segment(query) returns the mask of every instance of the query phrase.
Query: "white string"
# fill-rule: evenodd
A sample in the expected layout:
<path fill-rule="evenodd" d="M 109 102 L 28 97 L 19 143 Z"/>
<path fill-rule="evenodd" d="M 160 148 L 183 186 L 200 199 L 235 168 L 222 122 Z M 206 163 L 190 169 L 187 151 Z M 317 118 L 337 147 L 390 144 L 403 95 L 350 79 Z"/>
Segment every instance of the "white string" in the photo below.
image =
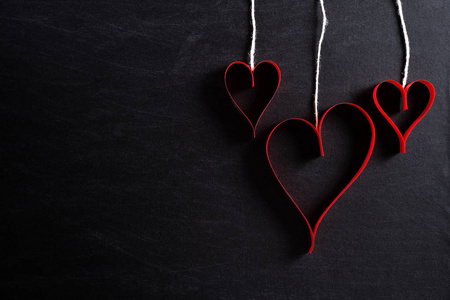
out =
<path fill-rule="evenodd" d="M 407 32 L 403 14 L 402 5 L 402 4 L 401 0 L 397 0 L 398 12 L 400 19 L 403 32 L 404 39 L 406 51 L 405 65 L 404 68 L 402 84 L 404 88 L 405 87 L 407 82 L 408 73 L 410 56 L 410 49 L 409 38 Z"/>
<path fill-rule="evenodd" d="M 322 26 L 322 30 L 318 46 L 318 51 L 317 55 L 316 68 L 315 89 L 314 101 L 315 111 L 314 110 L 316 124 L 316 128 L 318 128 L 319 123 L 318 112 L 318 103 L 319 81 L 320 64 L 321 54 L 321 50 L 325 32 L 326 27 L 328 23 L 326 16 L 323 0 L 320 0 L 320 2 L 322 13 L 323 19 Z"/>
<path fill-rule="evenodd" d="M 251 0 L 251 16 L 253 29 L 252 34 L 252 40 L 250 54 L 250 64 L 252 71 L 254 68 L 254 63 L 255 49 L 256 33 L 256 29 L 255 10 L 255 0 Z"/>

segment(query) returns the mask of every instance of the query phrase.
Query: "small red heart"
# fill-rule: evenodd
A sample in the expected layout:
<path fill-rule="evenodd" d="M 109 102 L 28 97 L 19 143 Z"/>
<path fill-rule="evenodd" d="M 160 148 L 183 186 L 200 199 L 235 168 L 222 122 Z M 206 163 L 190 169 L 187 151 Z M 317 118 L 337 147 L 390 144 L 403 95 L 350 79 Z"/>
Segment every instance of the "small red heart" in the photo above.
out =
<path fill-rule="evenodd" d="M 234 104 L 247 120 L 251 126 L 254 138 L 256 135 L 256 128 L 261 117 L 272 100 L 279 87 L 281 79 L 281 74 L 280 70 L 276 64 L 270 61 L 262 61 L 252 69 L 246 64 L 242 62 L 233 62 L 226 68 L 224 79 L 226 88 L 229 95 Z"/>
<path fill-rule="evenodd" d="M 360 107 L 351 103 L 343 103 L 332 106 L 324 113 L 317 128 L 307 121 L 303 119 L 295 118 L 289 119 L 281 122 L 273 128 L 268 137 L 266 144 L 266 156 L 272 171 L 280 185 L 296 207 L 307 224 L 310 233 L 311 241 L 311 245 L 308 252 L 311 253 L 314 247 L 314 242 L 318 226 L 325 215 L 332 206 L 337 200 L 352 184 L 362 172 L 369 160 L 373 151 L 375 140 L 375 128 L 369 115 Z M 302 122 L 307 124 L 314 131 L 319 143 L 320 155 L 324 156 L 321 131 L 323 121 L 327 114 L 334 108 L 338 106 L 342 106 L 347 105 L 355 108 L 363 114 L 369 125 L 370 129 L 370 143 L 368 151 L 361 166 L 356 172 L 351 179 L 321 214 L 313 228 L 305 215 L 284 186 L 276 172 L 272 164 L 269 153 L 269 149 L 270 139 L 279 126 L 287 122 Z"/>
<path fill-rule="evenodd" d="M 380 83 L 374 88 L 373 95 L 373 99 L 375 104 L 377 108 L 383 116 L 389 123 L 396 133 L 399 140 L 399 149 L 400 153 L 405 153 L 405 147 L 406 141 L 408 137 L 412 130 L 417 124 L 427 113 L 431 107 L 433 103 L 435 96 L 435 90 L 433 86 L 430 82 L 424 80 L 420 80 L 409 83 L 405 88 L 399 83 L 395 81 L 391 80 L 387 80 Z M 404 111 L 408 109 L 407 98 L 407 94 L 409 89 L 412 85 L 416 83 L 420 83 L 424 84 L 427 88 L 429 92 L 429 98 L 426 106 L 422 112 L 412 123 L 407 129 L 403 135 L 397 126 L 393 121 L 381 107 L 378 101 L 377 96 L 377 91 L 379 86 L 384 83 L 390 83 L 397 87 L 401 93 L 403 110 Z"/>

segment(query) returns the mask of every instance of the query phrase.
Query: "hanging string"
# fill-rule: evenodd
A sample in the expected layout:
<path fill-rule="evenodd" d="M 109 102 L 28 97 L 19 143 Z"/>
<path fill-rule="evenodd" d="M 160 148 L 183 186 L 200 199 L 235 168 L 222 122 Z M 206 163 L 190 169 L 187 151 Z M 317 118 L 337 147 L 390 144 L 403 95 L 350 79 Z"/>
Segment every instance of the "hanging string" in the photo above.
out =
<path fill-rule="evenodd" d="M 252 34 L 252 38 L 250 54 L 250 64 L 252 71 L 254 68 L 254 61 L 255 51 L 256 33 L 256 29 L 255 10 L 255 0 L 251 0 L 251 20 L 253 29 Z"/>
<path fill-rule="evenodd" d="M 323 20 L 322 25 L 322 30 L 318 46 L 318 50 L 316 64 L 315 90 L 314 101 L 314 111 L 315 117 L 316 127 L 317 129 L 319 124 L 318 109 L 318 104 L 319 82 L 320 64 L 321 54 L 321 50 L 325 32 L 328 21 L 326 17 L 326 14 L 324 6 L 324 1 L 320 0 L 320 2 L 322 13 Z"/>
<path fill-rule="evenodd" d="M 409 38 L 407 32 L 403 14 L 402 4 L 401 0 L 397 0 L 396 2 L 398 7 L 398 15 L 399 13 L 402 28 L 405 45 L 406 50 L 406 54 L 404 70 L 403 75 L 402 86 L 405 87 L 407 82 L 408 73 L 410 56 L 410 49 Z"/>

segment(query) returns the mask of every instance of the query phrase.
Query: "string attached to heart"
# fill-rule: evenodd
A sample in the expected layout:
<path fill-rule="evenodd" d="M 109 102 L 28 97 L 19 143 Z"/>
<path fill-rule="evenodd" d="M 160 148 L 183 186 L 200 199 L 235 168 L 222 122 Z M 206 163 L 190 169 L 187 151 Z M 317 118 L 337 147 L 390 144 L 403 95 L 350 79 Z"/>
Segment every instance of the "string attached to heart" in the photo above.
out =
<path fill-rule="evenodd" d="M 405 22 L 404 18 L 403 13 L 402 3 L 401 0 L 396 0 L 397 5 L 398 9 L 398 12 L 400 19 L 405 45 L 405 62 L 403 74 L 402 85 L 404 88 L 406 85 L 408 75 L 410 56 L 410 45 Z"/>
<path fill-rule="evenodd" d="M 320 64 L 322 45 L 324 38 L 325 33 L 328 22 L 326 15 L 324 4 L 324 0 L 320 0 L 321 9 L 322 13 L 322 29 L 319 41 L 317 54 L 316 67 L 315 87 L 314 102 L 314 110 L 316 129 L 318 126 L 319 121 L 318 110 L 318 104 L 319 86 Z"/>
<path fill-rule="evenodd" d="M 251 44 L 249 55 L 249 65 L 243 62 L 239 61 L 231 63 L 226 69 L 224 79 L 226 89 L 234 105 L 246 119 L 252 128 L 254 139 L 256 136 L 256 128 L 262 116 L 271 102 L 277 91 L 281 80 L 281 73 L 278 66 L 274 62 L 267 60 L 262 61 L 255 66 L 256 40 L 255 0 L 251 0 L 250 14 L 252 27 Z M 249 100 L 244 96 L 252 92 L 256 93 L 255 105 L 247 105 L 244 100 Z M 269 89 L 265 89 L 268 84 Z M 262 77 L 265 79 L 258 80 Z M 237 82 L 240 84 L 232 84 Z M 259 90 L 262 86 L 263 90 Z M 256 89 L 258 91 L 251 91 Z"/>
<path fill-rule="evenodd" d="M 318 108 L 320 69 L 321 51 L 326 29 L 328 22 L 325 10 L 324 1 L 320 0 L 320 4 L 322 13 L 322 28 L 318 46 L 316 62 L 315 84 L 314 103 L 315 126 L 304 119 L 297 118 L 293 118 L 283 121 L 276 125 L 267 138 L 266 147 L 266 156 L 271 169 L 277 181 L 295 206 L 306 223 L 309 230 L 311 241 L 308 253 L 312 253 L 314 246 L 318 227 L 325 215 L 335 203 L 360 175 L 366 166 L 372 154 L 375 141 L 375 128 L 370 117 L 364 109 L 353 103 L 343 103 L 337 104 L 328 109 L 319 120 Z M 323 149 L 322 132 L 322 125 L 323 121 L 329 112 L 339 105 L 339 107 L 346 106 L 355 109 L 355 112 L 362 114 L 367 122 L 370 134 L 370 141 L 366 155 L 360 167 L 351 179 L 326 208 L 321 214 L 317 221 L 313 225 L 307 218 L 300 207 L 296 202 L 290 192 L 284 186 L 279 176 L 279 172 L 275 168 L 271 158 L 270 151 L 271 140 L 277 131 L 287 123 L 307 124 L 315 133 L 319 144 L 319 156 L 326 156 Z"/>
<path fill-rule="evenodd" d="M 406 141 L 412 130 L 427 113 L 433 103 L 435 96 L 435 90 L 433 86 L 430 82 L 423 80 L 419 80 L 412 82 L 407 85 L 407 81 L 409 69 L 410 55 L 410 44 L 403 12 L 403 8 L 401 0 L 396 0 L 396 4 L 398 9 L 398 13 L 402 29 L 405 46 L 405 62 L 403 74 L 402 84 L 399 83 L 393 80 L 387 80 L 380 83 L 374 88 L 373 95 L 373 100 L 376 107 L 394 130 L 399 140 L 399 153 L 406 153 Z M 389 83 L 392 84 L 398 88 L 401 94 L 402 110 L 405 111 L 408 109 L 407 96 L 408 91 L 413 84 L 420 83 L 424 85 L 429 90 L 429 97 L 427 101 L 427 104 L 421 114 L 416 118 L 405 132 L 401 133 L 398 127 L 382 108 L 379 103 L 377 97 L 377 92 L 380 85 L 385 83 Z"/>
<path fill-rule="evenodd" d="M 255 0 L 251 0 L 251 11 L 252 35 L 252 39 L 250 53 L 250 66 L 253 71 L 254 68 L 254 62 L 256 43 L 256 27 L 255 8 Z M 254 86 L 254 82 L 252 82 L 252 87 Z"/>

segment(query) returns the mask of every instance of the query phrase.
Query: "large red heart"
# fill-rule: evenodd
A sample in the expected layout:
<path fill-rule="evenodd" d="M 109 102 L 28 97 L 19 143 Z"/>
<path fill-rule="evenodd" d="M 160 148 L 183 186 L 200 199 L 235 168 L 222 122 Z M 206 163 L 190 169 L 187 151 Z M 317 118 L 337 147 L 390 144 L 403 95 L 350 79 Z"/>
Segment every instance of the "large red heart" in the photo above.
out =
<path fill-rule="evenodd" d="M 352 184 L 361 173 L 367 164 L 373 151 L 375 140 L 375 128 L 369 115 L 360 107 L 351 103 L 342 103 L 333 106 L 326 111 L 322 117 L 317 128 L 307 121 L 303 119 L 295 118 L 289 119 L 281 122 L 273 128 L 268 137 L 266 144 L 266 155 L 271 169 L 280 185 L 296 207 L 307 224 L 310 233 L 311 241 L 311 245 L 309 251 L 310 254 L 313 250 L 315 238 L 318 226 L 325 215 L 332 206 L 337 200 Z M 369 125 L 370 129 L 370 143 L 368 151 L 361 166 L 356 172 L 351 179 L 332 201 L 321 214 L 313 228 L 308 219 L 294 200 L 281 181 L 274 168 L 269 155 L 269 146 L 271 138 L 279 126 L 287 122 L 302 122 L 307 124 L 314 131 L 319 143 L 320 155 L 324 156 L 321 131 L 323 120 L 332 109 L 338 106 L 342 106 L 347 105 L 355 108 L 363 114 Z"/>
<path fill-rule="evenodd" d="M 400 153 L 405 153 L 405 147 L 406 141 L 410 133 L 420 120 L 424 117 L 431 107 L 433 103 L 435 96 L 435 90 L 433 86 L 430 82 L 424 80 L 420 80 L 409 83 L 405 88 L 399 83 L 395 81 L 391 80 L 387 80 L 380 83 L 374 88 L 373 95 L 373 100 L 377 108 L 383 116 L 389 123 L 396 133 L 399 140 L 399 149 Z M 417 83 L 421 83 L 425 85 L 428 89 L 429 93 L 429 98 L 426 106 L 422 112 L 412 123 L 407 129 L 403 135 L 397 126 L 393 121 L 381 107 L 378 101 L 377 96 L 377 91 L 379 86 L 384 83 L 391 83 L 399 89 L 401 94 L 402 100 L 403 111 L 408 110 L 407 98 L 407 94 L 409 89 L 413 84 Z"/>
<path fill-rule="evenodd" d="M 242 62 L 233 62 L 226 68 L 224 79 L 226 88 L 229 95 L 234 104 L 244 116 L 251 126 L 254 138 L 256 135 L 256 128 L 261 117 L 272 100 L 280 84 L 281 78 L 281 74 L 280 70 L 276 64 L 270 61 L 262 61 L 252 69 L 246 64 Z M 249 93 L 253 95 L 254 101 L 250 103 Z"/>

